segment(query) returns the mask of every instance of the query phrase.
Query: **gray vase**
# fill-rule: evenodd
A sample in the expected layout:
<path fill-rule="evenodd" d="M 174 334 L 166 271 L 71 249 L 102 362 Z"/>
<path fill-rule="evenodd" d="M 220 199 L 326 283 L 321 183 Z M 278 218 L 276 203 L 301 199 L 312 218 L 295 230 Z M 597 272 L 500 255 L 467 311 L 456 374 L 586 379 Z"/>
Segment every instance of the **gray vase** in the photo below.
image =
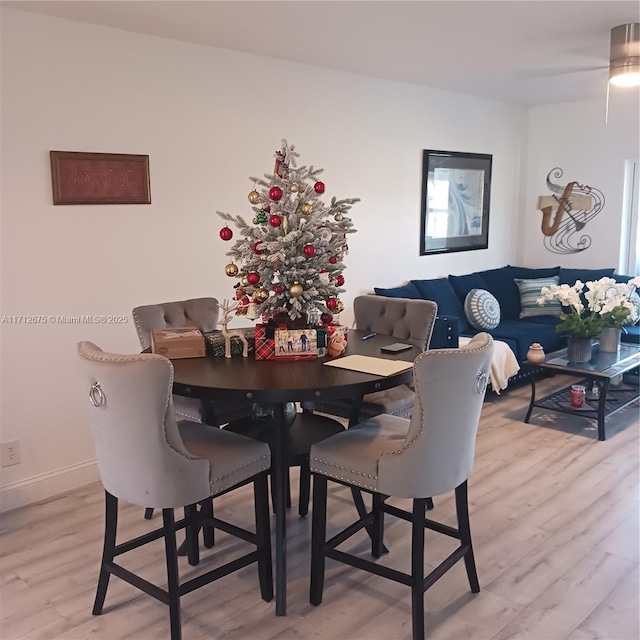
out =
<path fill-rule="evenodd" d="M 601 352 L 616 353 L 620 345 L 620 340 L 621 330 L 616 328 L 603 328 L 601 332 L 599 340 L 599 349 Z"/>
<path fill-rule="evenodd" d="M 590 338 L 581 338 L 569 337 L 567 343 L 567 357 L 570 362 L 579 363 L 586 363 L 590 361 L 592 352 L 592 342 Z"/>

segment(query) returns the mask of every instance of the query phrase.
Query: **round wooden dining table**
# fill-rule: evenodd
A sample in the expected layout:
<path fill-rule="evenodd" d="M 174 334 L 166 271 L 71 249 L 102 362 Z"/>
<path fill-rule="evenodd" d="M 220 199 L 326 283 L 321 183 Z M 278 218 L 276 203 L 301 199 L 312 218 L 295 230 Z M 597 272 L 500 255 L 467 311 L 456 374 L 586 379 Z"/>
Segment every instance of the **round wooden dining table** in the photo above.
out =
<path fill-rule="evenodd" d="M 231 358 L 214 357 L 173 360 L 174 374 L 173 392 L 178 395 L 212 401 L 229 401 L 269 403 L 274 405 L 274 438 L 272 450 L 272 470 L 274 490 L 274 508 L 276 521 L 275 542 L 275 581 L 276 615 L 286 616 L 286 523 L 285 510 L 287 465 L 285 407 L 285 403 L 330 399 L 353 399 L 353 404 L 350 425 L 356 424 L 363 395 L 411 382 L 413 373 L 411 369 L 388 375 L 379 375 L 324 365 L 332 360 L 327 357 L 310 360 L 256 360 L 252 357 L 235 356 Z M 366 332 L 349 330 L 345 355 L 361 355 L 390 360 L 413 362 L 421 351 L 416 347 L 393 354 L 383 353 L 380 348 L 399 341 L 392 336 L 380 335 L 364 339 Z"/>

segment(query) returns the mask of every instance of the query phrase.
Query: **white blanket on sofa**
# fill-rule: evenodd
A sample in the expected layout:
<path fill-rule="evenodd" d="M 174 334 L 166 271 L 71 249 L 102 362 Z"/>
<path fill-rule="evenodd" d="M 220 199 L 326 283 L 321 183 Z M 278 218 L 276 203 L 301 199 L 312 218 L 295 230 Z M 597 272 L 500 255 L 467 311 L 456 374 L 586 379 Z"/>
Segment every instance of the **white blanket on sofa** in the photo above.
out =
<path fill-rule="evenodd" d="M 516 358 L 513 352 L 505 342 L 494 340 L 494 349 L 492 361 L 490 369 L 490 379 L 493 390 L 498 394 L 508 386 L 508 379 L 514 375 L 519 371 L 520 367 Z M 467 344 L 472 338 L 460 337 L 459 342 L 460 346 Z"/>

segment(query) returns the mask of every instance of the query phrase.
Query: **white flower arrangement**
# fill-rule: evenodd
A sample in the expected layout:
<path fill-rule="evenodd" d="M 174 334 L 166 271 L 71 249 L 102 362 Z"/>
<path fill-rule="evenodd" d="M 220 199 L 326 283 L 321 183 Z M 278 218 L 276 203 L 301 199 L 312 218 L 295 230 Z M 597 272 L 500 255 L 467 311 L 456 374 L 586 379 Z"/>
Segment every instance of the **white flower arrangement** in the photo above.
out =
<path fill-rule="evenodd" d="M 635 324 L 638 319 L 638 295 L 633 293 L 640 285 L 640 276 L 636 276 L 626 283 L 617 283 L 613 278 L 604 277 L 597 281 L 587 282 L 587 290 L 585 294 L 590 310 L 601 317 L 602 328 L 620 328 L 624 325 Z"/>
<path fill-rule="evenodd" d="M 588 281 L 586 285 L 579 280 L 572 286 L 565 284 L 541 288 L 542 296 L 536 301 L 541 305 L 550 300 L 557 300 L 569 311 L 560 315 L 556 331 L 573 337 L 592 338 L 597 336 L 602 328 L 621 328 L 624 324 L 635 324 L 639 317 L 640 298 L 635 292 L 640 286 L 640 276 L 636 276 L 625 283 L 617 283 L 613 278 L 605 277 L 597 281 Z M 583 303 L 583 295 L 587 305 Z"/>
<path fill-rule="evenodd" d="M 564 308 L 568 308 L 569 312 L 563 312 L 559 317 L 556 331 L 572 337 L 581 338 L 594 338 L 600 334 L 601 322 L 599 316 L 586 309 L 580 297 L 585 285 L 579 280 L 572 286 L 566 284 L 543 287 L 541 291 L 542 295 L 536 302 L 541 306 L 547 301 L 558 300 Z"/>

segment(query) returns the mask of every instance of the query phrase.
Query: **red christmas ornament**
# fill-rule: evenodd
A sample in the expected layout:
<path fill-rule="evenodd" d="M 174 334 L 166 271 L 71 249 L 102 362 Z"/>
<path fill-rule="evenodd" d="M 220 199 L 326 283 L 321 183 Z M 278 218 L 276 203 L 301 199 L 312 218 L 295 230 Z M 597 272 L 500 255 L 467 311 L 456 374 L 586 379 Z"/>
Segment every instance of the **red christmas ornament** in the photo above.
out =
<path fill-rule="evenodd" d="M 282 219 L 279 215 L 275 214 L 269 217 L 269 224 L 274 227 L 278 227 L 282 224 Z"/>
<path fill-rule="evenodd" d="M 259 283 L 260 279 L 260 277 L 258 273 L 252 272 L 247 275 L 247 279 L 250 284 L 255 285 Z"/>
<path fill-rule="evenodd" d="M 345 281 L 344 276 L 341 274 L 337 276 L 336 281 L 336 285 L 339 287 L 343 286 Z"/>
<path fill-rule="evenodd" d="M 278 201 L 282 198 L 283 194 L 283 193 L 282 189 L 276 186 L 275 186 L 270 189 L 269 194 L 270 199 L 277 202 Z"/>
<path fill-rule="evenodd" d="M 257 248 L 261 245 L 263 245 L 263 241 L 259 241 L 255 243 L 254 243 L 253 247 L 254 253 L 259 254 L 257 255 L 263 254 L 267 251 L 266 250 L 265 248 Z"/>
<path fill-rule="evenodd" d="M 279 295 L 283 293 L 284 289 L 281 285 L 277 285 L 274 287 L 274 291 L 276 295 Z"/>
<path fill-rule="evenodd" d="M 333 311 L 337 308 L 338 304 L 338 300 L 334 298 L 330 298 L 326 300 L 326 305 L 329 310 Z"/>
<path fill-rule="evenodd" d="M 323 194 L 325 191 L 325 185 L 323 182 L 319 181 L 314 184 L 314 191 L 318 194 Z"/>
<path fill-rule="evenodd" d="M 231 240 L 233 236 L 233 231 L 228 227 L 226 226 L 220 230 L 219 234 L 221 239 L 225 241 L 227 241 Z"/>
<path fill-rule="evenodd" d="M 329 262 L 332 264 L 336 264 L 338 262 L 338 258 L 336 256 L 332 256 L 329 258 Z"/>
<path fill-rule="evenodd" d="M 333 320 L 333 315 L 329 313 L 322 313 L 321 316 L 321 321 L 323 325 L 330 325 Z"/>
<path fill-rule="evenodd" d="M 265 213 L 270 213 L 271 209 L 269 205 L 265 205 L 267 206 L 263 206 L 262 209 Z M 346 238 L 346 235 L 345 236 Z"/>
<path fill-rule="evenodd" d="M 314 246 L 310 244 L 306 244 L 303 248 L 303 252 L 305 256 L 309 258 L 314 256 L 316 251 Z"/>

